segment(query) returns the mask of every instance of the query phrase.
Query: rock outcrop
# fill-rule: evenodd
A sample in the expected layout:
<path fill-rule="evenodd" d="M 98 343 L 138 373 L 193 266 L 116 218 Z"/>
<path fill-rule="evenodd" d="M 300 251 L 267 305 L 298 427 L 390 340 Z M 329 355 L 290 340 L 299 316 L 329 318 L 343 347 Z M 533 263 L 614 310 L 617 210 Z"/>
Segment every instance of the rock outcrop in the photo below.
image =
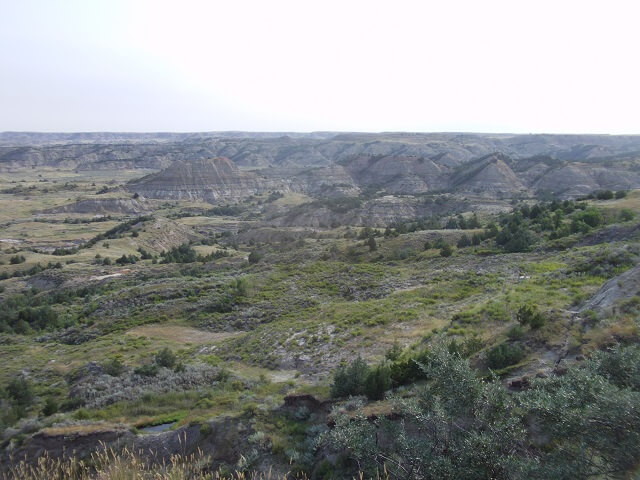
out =
<path fill-rule="evenodd" d="M 359 155 L 344 161 L 345 167 L 357 184 L 363 187 L 375 187 L 382 188 L 391 193 L 417 194 L 440 188 L 449 169 L 439 165 L 432 160 L 423 156 Z"/>
<path fill-rule="evenodd" d="M 632 268 L 608 281 L 580 308 L 579 312 L 584 312 L 588 310 L 592 310 L 602 314 L 611 313 L 615 308 L 637 296 L 640 291 L 640 265 L 637 265 Z"/>

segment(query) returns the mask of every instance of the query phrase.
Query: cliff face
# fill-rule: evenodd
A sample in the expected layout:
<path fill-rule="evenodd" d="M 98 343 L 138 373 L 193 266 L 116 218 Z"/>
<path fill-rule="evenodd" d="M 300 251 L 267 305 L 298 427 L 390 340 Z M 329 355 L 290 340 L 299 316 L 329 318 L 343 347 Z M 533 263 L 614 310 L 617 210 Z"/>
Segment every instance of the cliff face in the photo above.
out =
<path fill-rule="evenodd" d="M 483 157 L 477 161 L 464 166 L 453 175 L 450 180 L 450 188 L 461 193 L 471 193 L 483 196 L 493 197 L 501 195 L 508 196 L 527 191 L 527 188 L 508 164 L 511 160 L 508 156 L 499 153 L 495 153 L 490 155 Z"/>
<path fill-rule="evenodd" d="M 566 161 L 544 157 L 514 159 L 503 153 L 493 153 L 451 168 L 451 158 L 445 154 L 433 159 L 418 156 L 356 155 L 330 165 L 317 167 L 286 167 L 266 168 L 249 171 L 240 170 L 231 160 L 221 157 L 206 160 L 178 161 L 160 172 L 152 174 L 130 183 L 126 188 L 150 198 L 177 200 L 202 200 L 212 202 L 236 202 L 248 196 L 273 191 L 304 193 L 317 198 L 357 196 L 364 190 L 372 189 L 398 195 L 412 195 L 438 191 L 488 198 L 507 198 L 521 194 L 533 194 L 539 191 L 549 191 L 564 197 L 575 197 L 600 189 L 618 190 L 640 188 L 640 176 L 633 162 L 615 166 Z"/>
<path fill-rule="evenodd" d="M 293 177 L 291 184 L 292 189 L 315 196 L 322 196 L 326 195 L 335 196 L 357 196 L 360 192 L 360 188 L 349 173 L 343 166 L 337 164 L 333 164 L 325 167 L 306 169 Z M 285 181 L 287 176 L 284 176 Z"/>
<path fill-rule="evenodd" d="M 586 194 L 598 189 L 623 190 L 640 187 L 640 175 L 637 171 L 613 166 L 606 167 L 598 165 L 592 165 L 581 163 L 573 163 L 549 170 L 531 186 L 536 190 L 548 190 L 568 197 L 572 197 Z"/>

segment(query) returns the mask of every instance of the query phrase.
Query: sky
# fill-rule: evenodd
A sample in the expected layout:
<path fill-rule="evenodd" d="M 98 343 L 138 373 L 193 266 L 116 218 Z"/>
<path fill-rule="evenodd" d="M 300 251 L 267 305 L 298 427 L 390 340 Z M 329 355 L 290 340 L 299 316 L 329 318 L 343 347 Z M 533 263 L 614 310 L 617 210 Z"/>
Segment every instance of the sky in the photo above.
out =
<path fill-rule="evenodd" d="M 156 0 L 0 0 L 0 131 L 327 131 L 457 131 L 531 133 L 640 133 L 640 1 L 540 0 L 342 1 Z"/>

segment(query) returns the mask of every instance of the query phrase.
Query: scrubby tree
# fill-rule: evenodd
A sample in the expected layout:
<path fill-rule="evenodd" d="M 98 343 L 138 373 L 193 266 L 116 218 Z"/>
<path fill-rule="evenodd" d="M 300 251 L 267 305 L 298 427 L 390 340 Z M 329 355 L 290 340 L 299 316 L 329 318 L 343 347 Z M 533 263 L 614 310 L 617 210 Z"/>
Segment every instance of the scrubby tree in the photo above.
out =
<path fill-rule="evenodd" d="M 176 358 L 174 353 L 167 347 L 166 347 L 161 350 L 155 355 L 155 363 L 159 366 L 169 368 L 173 368 L 176 362 Z"/>
<path fill-rule="evenodd" d="M 617 199 L 621 199 L 626 197 L 627 196 L 627 192 L 623 190 L 620 190 L 615 193 L 615 198 Z"/>
<path fill-rule="evenodd" d="M 30 405 L 34 398 L 33 388 L 30 382 L 22 376 L 12 378 L 6 388 L 7 395 L 14 404 L 21 406 L 26 406 Z"/>
<path fill-rule="evenodd" d="M 255 250 L 251 252 L 250 253 L 248 257 L 248 261 L 250 264 L 254 264 L 259 262 L 262 258 L 262 254 L 256 250 Z"/>
<path fill-rule="evenodd" d="M 608 352 L 600 352 L 582 365 L 570 367 L 566 374 L 532 380 L 530 387 L 517 394 L 510 394 L 499 380 L 485 380 L 474 371 L 468 361 L 438 345 L 431 352 L 427 361 L 419 365 L 429 381 L 409 397 L 395 399 L 395 408 L 402 420 L 384 419 L 372 420 L 362 415 L 335 415 L 335 426 L 321 438 L 322 444 L 339 452 L 347 452 L 368 478 L 385 469 L 391 479 L 418 480 L 429 478 L 480 480 L 606 478 L 627 478 L 637 468 L 640 449 L 640 347 L 619 347 Z M 343 477 L 350 478 L 353 471 Z"/>
<path fill-rule="evenodd" d="M 457 243 L 457 247 L 459 248 L 463 248 L 467 247 L 471 245 L 471 241 L 467 235 L 465 234 L 464 233 Z"/>
<path fill-rule="evenodd" d="M 539 310 L 534 305 L 526 304 L 520 307 L 516 315 L 516 317 L 519 323 L 524 326 L 528 325 L 531 329 L 536 330 L 543 326 L 546 322 L 545 318 Z"/>
<path fill-rule="evenodd" d="M 449 257 L 453 254 L 453 250 L 451 246 L 447 244 L 445 244 L 440 250 L 440 256 L 445 257 Z"/>

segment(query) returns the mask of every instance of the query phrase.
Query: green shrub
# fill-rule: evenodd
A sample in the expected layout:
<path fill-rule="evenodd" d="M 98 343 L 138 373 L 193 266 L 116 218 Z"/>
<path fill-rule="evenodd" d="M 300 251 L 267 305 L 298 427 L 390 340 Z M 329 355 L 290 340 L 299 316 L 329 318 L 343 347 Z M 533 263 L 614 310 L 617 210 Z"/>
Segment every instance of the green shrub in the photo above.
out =
<path fill-rule="evenodd" d="M 490 368 L 495 369 L 500 369 L 520 362 L 524 357 L 524 353 L 520 346 L 503 343 L 490 350 L 487 355 L 487 363 Z"/>
<path fill-rule="evenodd" d="M 142 376 L 155 376 L 158 372 L 159 369 L 157 364 L 146 364 L 141 366 L 140 366 L 135 369 L 134 372 L 135 373 Z"/>
<path fill-rule="evenodd" d="M 619 218 L 621 222 L 625 222 L 633 220 L 635 218 L 635 214 L 632 209 L 627 208 L 623 208 L 620 212 L 619 214 Z"/>
<path fill-rule="evenodd" d="M 520 325 L 514 325 L 507 331 L 507 335 L 509 339 L 513 340 L 517 340 L 522 338 L 523 337 L 525 332 L 522 326 Z"/>
<path fill-rule="evenodd" d="M 610 190 L 600 190 L 595 193 L 596 198 L 600 200 L 609 200 L 614 198 L 614 194 L 615 193 Z"/>
<path fill-rule="evenodd" d="M 407 385 L 417 381 L 426 379 L 424 372 L 420 365 L 425 364 L 429 361 L 429 350 L 425 350 L 418 353 L 406 354 L 391 363 L 390 368 L 390 374 L 393 386 Z"/>
<path fill-rule="evenodd" d="M 264 256 L 260 253 L 256 249 L 249 254 L 248 259 L 249 263 L 252 264 L 258 263 L 262 258 Z"/>
<path fill-rule="evenodd" d="M 482 349 L 485 343 L 477 336 L 473 336 L 461 341 L 454 339 L 449 342 L 447 346 L 449 353 L 453 354 L 457 354 L 463 358 L 468 358 Z"/>
<path fill-rule="evenodd" d="M 398 342 L 394 342 L 394 344 L 389 348 L 385 354 L 385 358 L 393 362 L 399 359 L 402 353 L 402 348 Z"/>
<path fill-rule="evenodd" d="M 627 196 L 627 192 L 623 190 L 620 190 L 615 193 L 615 198 L 617 199 L 621 199 L 626 197 Z"/>
<path fill-rule="evenodd" d="M 159 366 L 169 368 L 173 368 L 176 362 L 176 358 L 174 353 L 167 347 L 166 347 L 161 350 L 155 355 L 155 363 Z"/>
<path fill-rule="evenodd" d="M 519 323 L 523 326 L 529 325 L 530 328 L 535 330 L 540 328 L 545 324 L 546 320 L 542 314 L 538 311 L 537 307 L 532 305 L 526 304 L 520 307 L 518 311 L 516 316 Z"/>
<path fill-rule="evenodd" d="M 24 256 L 22 255 L 15 255 L 11 257 L 10 258 L 10 264 L 12 264 L 12 265 L 24 263 L 26 260 Z"/>
<path fill-rule="evenodd" d="M 201 436 L 208 437 L 212 432 L 213 431 L 211 426 L 209 423 L 205 422 L 200 425 L 200 427 L 199 431 Z"/>
<path fill-rule="evenodd" d="M 445 257 L 449 257 L 453 254 L 453 250 L 451 246 L 447 244 L 445 244 L 440 250 L 440 256 Z"/>
<path fill-rule="evenodd" d="M 124 365 L 119 358 L 113 358 L 102 365 L 104 372 L 109 375 L 115 377 L 120 376 L 124 371 Z"/>
<path fill-rule="evenodd" d="M 600 210 L 594 207 L 590 207 L 581 211 L 574 216 L 573 220 L 579 222 L 583 222 L 591 228 L 595 228 L 603 223 L 603 218 L 602 214 Z"/>
<path fill-rule="evenodd" d="M 423 367 L 430 381 L 408 398 L 399 398 L 394 407 L 402 421 L 374 422 L 362 415 L 335 415 L 335 426 L 322 437 L 322 444 L 337 452 L 345 452 L 356 466 L 364 470 L 362 478 L 378 478 L 377 472 L 386 471 L 393 479 L 446 478 L 483 479 L 515 479 L 632 478 L 640 457 L 640 348 L 636 346 L 596 354 L 593 360 L 569 368 L 564 375 L 553 375 L 531 381 L 530 387 L 515 395 L 510 394 L 501 382 L 495 379 L 486 380 L 479 376 L 468 361 L 437 347 Z M 338 478 L 357 478 L 354 470 Z"/>
<path fill-rule="evenodd" d="M 21 376 L 12 378 L 6 388 L 6 391 L 9 398 L 14 404 L 22 406 L 28 406 L 33 400 L 34 394 L 32 384 L 25 378 Z"/>
<path fill-rule="evenodd" d="M 140 259 L 137 256 L 133 255 L 129 255 L 123 254 L 122 256 L 115 260 L 115 263 L 119 265 L 134 264 Z"/>

